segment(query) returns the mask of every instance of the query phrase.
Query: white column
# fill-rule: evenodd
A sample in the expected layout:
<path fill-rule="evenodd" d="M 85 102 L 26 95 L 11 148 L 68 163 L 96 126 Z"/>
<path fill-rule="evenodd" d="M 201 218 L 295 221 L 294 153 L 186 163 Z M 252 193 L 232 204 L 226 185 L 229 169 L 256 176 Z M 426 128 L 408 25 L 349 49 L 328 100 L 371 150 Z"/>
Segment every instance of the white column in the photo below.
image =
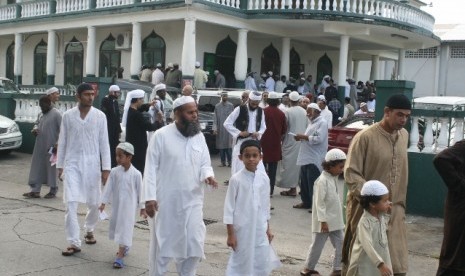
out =
<path fill-rule="evenodd" d="M 359 64 L 360 60 L 354 60 L 353 78 L 356 81 L 360 80 L 358 78 L 358 72 Z"/>
<path fill-rule="evenodd" d="M 439 56 L 438 56 L 440 60 L 439 66 L 438 93 L 434 95 L 446 95 L 447 85 L 448 65 L 449 53 L 450 49 L 449 45 L 441 45 L 440 50 Z"/>
<path fill-rule="evenodd" d="M 340 39 L 340 44 L 339 63 L 338 82 L 338 86 L 342 86 L 345 85 L 347 72 L 347 62 L 349 46 L 349 36 L 345 35 L 342 35 Z"/>
<path fill-rule="evenodd" d="M 138 22 L 133 22 L 132 25 L 132 38 L 131 53 L 130 70 L 131 78 L 134 79 L 138 79 L 138 75 L 142 64 L 142 55 L 141 50 L 142 52 L 141 31 L 141 24 Z"/>
<path fill-rule="evenodd" d="M 385 60 L 384 63 L 385 63 L 384 66 L 384 79 L 387 80 L 391 80 L 391 76 L 392 70 L 390 70 L 391 68 L 390 63 L 391 65 L 391 61 L 389 60 Z"/>
<path fill-rule="evenodd" d="M 289 37 L 286 37 L 282 38 L 282 47 L 281 60 L 280 71 L 280 75 L 285 75 L 287 79 L 289 79 L 290 69 L 290 39 Z"/>
<path fill-rule="evenodd" d="M 91 77 L 96 76 L 95 69 L 96 71 L 96 30 L 94 26 L 89 26 L 87 27 L 88 31 L 87 39 L 86 58 L 86 76 Z"/>
<path fill-rule="evenodd" d="M 56 31 L 54 30 L 48 30 L 47 51 L 46 69 L 47 77 L 47 84 L 54 84 L 54 81 L 56 69 Z"/>
<path fill-rule="evenodd" d="M 248 59 L 247 36 L 248 30 L 244 29 L 239 29 L 238 32 L 238 39 L 235 59 L 235 63 L 234 74 L 237 82 L 242 82 L 245 80 L 247 72 Z"/>
<path fill-rule="evenodd" d="M 348 53 L 347 64 L 347 69 L 346 74 L 349 78 L 353 78 L 353 51 L 349 51 Z"/>
<path fill-rule="evenodd" d="M 377 55 L 373 55 L 372 58 L 371 70 L 370 75 L 370 80 L 374 81 L 379 79 L 379 56 Z"/>
<path fill-rule="evenodd" d="M 405 50 L 403 49 L 399 49 L 398 56 L 398 80 L 404 80 L 405 78 Z"/>
<path fill-rule="evenodd" d="M 23 37 L 22 33 L 16 33 L 15 36 L 15 43 L 14 56 L 15 54 L 14 61 L 14 75 L 16 79 L 15 81 L 20 83 L 18 84 L 22 84 L 22 75 L 23 55 Z"/>
<path fill-rule="evenodd" d="M 185 18 L 185 24 L 183 44 L 182 53 L 182 60 L 181 62 L 183 78 L 185 76 L 189 76 L 193 78 L 194 74 L 196 57 L 196 18 Z"/>

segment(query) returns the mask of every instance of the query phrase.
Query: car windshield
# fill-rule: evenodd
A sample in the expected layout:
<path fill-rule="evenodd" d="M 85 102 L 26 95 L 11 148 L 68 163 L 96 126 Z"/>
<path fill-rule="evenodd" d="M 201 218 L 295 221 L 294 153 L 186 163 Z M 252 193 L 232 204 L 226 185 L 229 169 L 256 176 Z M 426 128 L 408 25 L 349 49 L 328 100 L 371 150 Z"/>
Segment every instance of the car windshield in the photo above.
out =
<path fill-rule="evenodd" d="M 13 81 L 6 79 L 1 79 L 0 82 L 0 88 L 2 88 L 4 93 L 9 92 L 7 93 L 15 92 L 19 92 L 19 89 L 18 89 Z"/>

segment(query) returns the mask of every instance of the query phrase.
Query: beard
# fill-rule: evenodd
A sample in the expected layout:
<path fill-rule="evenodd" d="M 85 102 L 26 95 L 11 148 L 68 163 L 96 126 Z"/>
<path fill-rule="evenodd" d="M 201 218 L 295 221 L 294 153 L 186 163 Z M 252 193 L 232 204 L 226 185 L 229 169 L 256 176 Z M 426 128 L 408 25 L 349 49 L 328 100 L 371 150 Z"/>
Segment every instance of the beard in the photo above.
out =
<path fill-rule="evenodd" d="M 179 126 L 178 124 L 178 129 L 184 137 L 192 137 L 199 133 L 201 131 L 200 124 L 198 120 L 192 121 L 187 120 L 186 118 L 182 116 L 181 119 Z"/>
<path fill-rule="evenodd" d="M 255 111 L 257 109 L 258 105 L 256 106 L 251 106 L 249 103 L 249 107 L 248 105 L 250 111 Z"/>

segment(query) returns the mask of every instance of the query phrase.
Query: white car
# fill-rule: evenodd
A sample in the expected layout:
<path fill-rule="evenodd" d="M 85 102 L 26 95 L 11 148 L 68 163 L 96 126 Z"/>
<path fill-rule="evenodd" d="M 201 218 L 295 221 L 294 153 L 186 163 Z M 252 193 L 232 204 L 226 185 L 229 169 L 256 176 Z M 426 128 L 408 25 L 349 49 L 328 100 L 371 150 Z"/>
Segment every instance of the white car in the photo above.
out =
<path fill-rule="evenodd" d="M 21 133 L 18 125 L 12 120 L 4 116 L 0 115 L 0 153 L 8 153 L 12 150 L 19 148 L 22 144 L 22 133 Z"/>

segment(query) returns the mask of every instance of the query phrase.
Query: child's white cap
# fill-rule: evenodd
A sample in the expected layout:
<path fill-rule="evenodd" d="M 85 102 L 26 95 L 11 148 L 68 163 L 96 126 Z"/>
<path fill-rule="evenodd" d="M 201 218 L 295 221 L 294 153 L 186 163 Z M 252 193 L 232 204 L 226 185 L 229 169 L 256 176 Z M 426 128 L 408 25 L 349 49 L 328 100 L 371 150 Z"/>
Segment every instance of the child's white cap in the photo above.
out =
<path fill-rule="evenodd" d="M 363 186 L 361 190 L 361 195 L 364 196 L 381 196 L 389 193 L 389 192 L 386 186 L 381 182 L 377 180 L 371 180 L 366 182 Z"/>
<path fill-rule="evenodd" d="M 118 148 L 132 155 L 134 155 L 134 149 L 133 145 L 127 142 L 123 142 L 119 144 L 118 144 L 117 148 Z"/>
<path fill-rule="evenodd" d="M 328 151 L 325 156 L 325 161 L 328 162 L 338 160 L 346 160 L 346 154 L 341 150 L 337 148 L 335 148 Z"/>

